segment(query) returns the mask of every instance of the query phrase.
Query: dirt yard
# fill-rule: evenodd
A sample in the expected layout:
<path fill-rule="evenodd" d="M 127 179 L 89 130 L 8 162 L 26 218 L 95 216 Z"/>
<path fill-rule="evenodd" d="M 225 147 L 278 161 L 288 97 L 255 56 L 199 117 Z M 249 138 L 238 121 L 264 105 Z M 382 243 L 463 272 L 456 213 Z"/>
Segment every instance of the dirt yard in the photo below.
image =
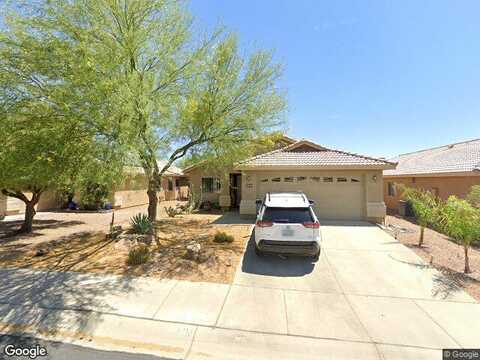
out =
<path fill-rule="evenodd" d="M 424 240 L 424 246 L 419 247 L 418 242 L 420 230 L 419 226 L 413 222 L 403 218 L 389 215 L 386 219 L 386 226 L 393 226 L 401 231 L 396 232 L 396 236 L 399 241 L 416 252 L 421 257 L 448 277 L 451 282 L 449 285 L 458 288 L 462 288 L 480 302 L 480 249 L 478 245 L 470 249 L 469 257 L 471 270 L 474 271 L 470 274 L 464 274 L 464 252 L 463 247 L 450 240 L 447 236 L 430 229 L 425 229 Z"/>
<path fill-rule="evenodd" d="M 88 272 L 118 274 L 225 283 L 233 282 L 234 274 L 250 235 L 250 224 L 239 221 L 233 223 L 222 214 L 200 214 L 182 215 L 175 218 L 162 217 L 157 225 L 158 246 L 155 242 L 149 246 L 151 254 L 149 261 L 143 265 L 127 266 L 126 261 L 130 247 L 125 246 L 125 241 L 114 241 L 105 239 L 108 227 L 102 221 L 88 231 L 86 220 L 77 214 L 72 214 L 77 220 L 62 219 L 66 222 L 76 221 L 75 225 L 62 227 L 62 222 L 57 221 L 55 227 L 47 227 L 37 226 L 33 235 L 27 237 L 5 236 L 0 239 L 0 267 L 26 267 L 68 271 Z M 185 259 L 186 246 L 193 241 L 199 243 L 204 251 L 209 254 L 208 259 L 202 262 Z M 214 243 L 213 238 L 216 231 L 222 231 L 234 236 L 233 243 Z M 128 228 L 128 221 L 122 221 L 124 228 Z M 124 214 L 121 219 L 129 219 Z M 111 214 L 107 215 L 105 219 L 111 218 Z M 39 250 L 44 253 L 39 256 Z"/>

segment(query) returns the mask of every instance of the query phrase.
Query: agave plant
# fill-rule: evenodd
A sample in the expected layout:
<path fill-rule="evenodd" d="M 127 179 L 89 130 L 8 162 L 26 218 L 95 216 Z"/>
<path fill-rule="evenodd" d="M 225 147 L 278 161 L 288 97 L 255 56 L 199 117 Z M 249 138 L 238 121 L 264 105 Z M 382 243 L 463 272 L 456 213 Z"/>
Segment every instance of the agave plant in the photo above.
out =
<path fill-rule="evenodd" d="M 137 214 L 131 218 L 130 222 L 134 232 L 138 234 L 147 234 L 152 232 L 153 228 L 153 224 L 146 214 L 140 213 Z"/>

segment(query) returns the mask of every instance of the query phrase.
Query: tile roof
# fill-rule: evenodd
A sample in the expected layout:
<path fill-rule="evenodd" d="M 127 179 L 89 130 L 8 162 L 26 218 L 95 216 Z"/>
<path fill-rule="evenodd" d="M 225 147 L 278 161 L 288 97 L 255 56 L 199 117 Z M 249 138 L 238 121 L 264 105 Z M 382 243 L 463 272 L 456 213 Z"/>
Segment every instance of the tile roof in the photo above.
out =
<path fill-rule="evenodd" d="M 374 158 L 352 153 L 336 150 L 326 148 L 306 140 L 302 140 L 294 143 L 283 148 L 253 157 L 239 163 L 236 167 L 293 167 L 325 167 L 329 168 L 336 167 L 343 168 L 341 167 L 356 168 L 369 167 L 390 168 L 396 165 L 386 160 Z"/>
<path fill-rule="evenodd" d="M 384 176 L 393 176 L 421 174 L 451 173 L 458 172 L 468 172 L 480 170 L 480 139 L 476 139 L 467 141 L 414 152 L 401 155 L 390 160 L 398 163 L 396 169 L 384 171 Z"/>

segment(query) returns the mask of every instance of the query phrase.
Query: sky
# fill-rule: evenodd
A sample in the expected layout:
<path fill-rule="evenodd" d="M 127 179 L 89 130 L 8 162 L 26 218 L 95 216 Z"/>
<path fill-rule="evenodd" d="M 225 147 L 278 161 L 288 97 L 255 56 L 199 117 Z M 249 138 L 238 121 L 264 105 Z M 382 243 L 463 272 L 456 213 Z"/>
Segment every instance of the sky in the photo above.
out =
<path fill-rule="evenodd" d="M 288 135 L 297 138 L 305 138 L 328 147 L 374 156 L 392 157 L 399 154 L 426 148 L 480 137 L 480 1 L 404 0 L 393 1 L 245 0 L 191 0 L 189 7 L 195 19 L 198 29 L 212 29 L 221 24 L 238 34 L 244 53 L 260 48 L 273 50 L 277 61 L 284 65 L 284 75 L 279 86 L 287 92 L 288 108 Z"/>

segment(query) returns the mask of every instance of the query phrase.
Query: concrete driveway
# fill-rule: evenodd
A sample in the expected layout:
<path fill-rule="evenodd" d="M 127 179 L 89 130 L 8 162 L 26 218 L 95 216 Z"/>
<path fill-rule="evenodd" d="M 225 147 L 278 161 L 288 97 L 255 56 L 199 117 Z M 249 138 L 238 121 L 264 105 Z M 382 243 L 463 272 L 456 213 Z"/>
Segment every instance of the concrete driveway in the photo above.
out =
<path fill-rule="evenodd" d="M 367 351 L 362 358 L 376 358 L 380 355 L 387 359 L 424 358 L 438 359 L 441 355 L 437 349 L 452 347 L 475 347 L 480 345 L 480 305 L 448 278 L 431 268 L 410 250 L 376 226 L 364 222 L 350 223 L 340 223 L 331 222 L 322 225 L 323 245 L 322 254 L 317 264 L 302 258 L 290 258 L 284 259 L 274 256 L 257 257 L 254 252 L 253 241 L 250 242 L 220 316 L 218 325 L 227 328 L 291 335 L 306 338 L 330 339 L 340 341 L 353 351 Z M 477 318 L 476 329 L 466 330 L 465 324 L 472 326 L 472 317 Z"/>
<path fill-rule="evenodd" d="M 194 283 L 184 281 L 129 278 L 113 276 L 83 275 L 73 273 L 44 275 L 22 271 L 0 271 L 0 312 L 1 324 L 14 323 L 21 325 L 37 323 L 39 328 L 67 332 L 73 330 L 86 335 L 95 343 L 132 345 L 135 350 L 181 359 L 289 359 L 441 359 L 441 348 L 478 347 L 480 342 L 480 305 L 453 282 L 425 264 L 410 250 L 374 225 L 359 223 L 330 223 L 322 225 L 323 243 L 322 254 L 317 264 L 303 258 L 256 257 L 251 240 L 232 284 Z"/>

